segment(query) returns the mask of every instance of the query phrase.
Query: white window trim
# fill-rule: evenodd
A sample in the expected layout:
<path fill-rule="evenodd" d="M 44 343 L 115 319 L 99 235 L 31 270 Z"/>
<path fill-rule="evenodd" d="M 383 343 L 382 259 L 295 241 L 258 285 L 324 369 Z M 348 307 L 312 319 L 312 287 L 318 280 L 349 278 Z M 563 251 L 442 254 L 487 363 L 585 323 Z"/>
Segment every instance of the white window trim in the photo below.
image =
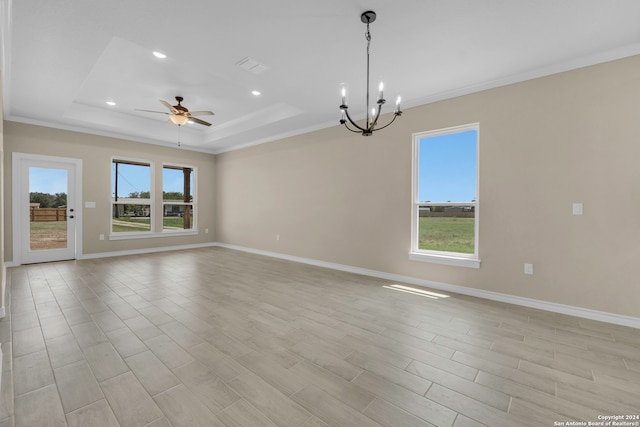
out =
<path fill-rule="evenodd" d="M 192 205 L 193 221 L 191 230 L 164 230 L 164 224 L 163 226 L 162 235 L 187 235 L 198 234 L 197 223 L 198 225 L 198 211 L 197 207 L 198 201 L 198 196 L 197 192 L 198 186 L 198 175 L 197 168 L 191 165 L 171 163 L 169 162 L 162 162 L 162 170 L 166 167 L 185 168 L 190 168 L 194 175 L 192 193 L 193 191 L 193 199 L 191 203 L 181 202 L 165 202 L 161 194 L 160 198 L 162 206 L 162 211 L 164 215 L 164 207 L 166 204 L 175 205 Z M 161 183 L 161 191 L 164 191 L 163 183 Z"/>
<path fill-rule="evenodd" d="M 109 234 L 109 240 L 122 240 L 139 239 L 154 238 L 175 236 L 194 235 L 198 234 L 198 230 L 169 230 L 171 231 L 153 232 L 131 232 L 133 233 L 122 232 L 115 234 Z"/>
<path fill-rule="evenodd" d="M 110 170 L 108 175 L 111 175 L 111 169 L 114 161 L 131 162 L 144 164 L 148 164 L 150 169 L 150 197 L 149 201 L 150 217 L 150 231 L 124 232 L 113 232 L 113 206 L 121 203 L 114 202 L 113 194 L 110 195 L 109 231 L 109 240 L 119 240 L 156 237 L 154 232 L 155 228 L 154 219 L 155 205 L 154 201 L 155 187 L 154 161 L 145 159 L 132 158 L 121 156 L 112 156 L 109 166 Z"/>
<path fill-rule="evenodd" d="M 409 260 L 416 261 L 428 262 L 447 265 L 471 268 L 480 268 L 481 260 L 477 258 L 465 257 L 461 254 L 445 252 L 431 251 L 428 253 L 422 251 L 418 252 L 411 251 L 409 254 Z"/>
<path fill-rule="evenodd" d="M 412 162 L 412 185 L 411 210 L 412 214 L 411 227 L 411 249 L 409 253 L 409 261 L 419 261 L 472 268 L 480 268 L 479 249 L 479 156 L 480 132 L 479 123 L 470 124 L 412 134 L 413 155 Z M 419 186 L 418 179 L 419 143 L 421 138 L 469 131 L 474 129 L 477 133 L 476 150 L 476 201 L 472 203 L 468 202 L 429 203 L 433 205 L 473 205 L 475 213 L 474 217 L 474 254 L 469 254 L 428 250 L 420 250 L 418 240 L 419 206 L 427 203 L 418 201 L 418 192 Z"/>

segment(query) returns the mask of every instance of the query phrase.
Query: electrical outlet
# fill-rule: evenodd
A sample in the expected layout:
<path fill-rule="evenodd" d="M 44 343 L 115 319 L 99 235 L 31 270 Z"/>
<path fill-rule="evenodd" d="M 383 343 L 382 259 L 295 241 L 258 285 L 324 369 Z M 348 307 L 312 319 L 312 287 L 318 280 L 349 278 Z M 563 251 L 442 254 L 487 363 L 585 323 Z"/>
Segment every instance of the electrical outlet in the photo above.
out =
<path fill-rule="evenodd" d="M 583 215 L 583 204 L 581 203 L 573 203 L 572 207 L 572 211 L 573 215 Z"/>
<path fill-rule="evenodd" d="M 207 228 L 205 228 L 205 234 L 208 234 L 209 233 L 209 229 Z"/>
<path fill-rule="evenodd" d="M 279 241 L 280 239 L 280 235 L 278 234 L 276 234 L 276 241 Z"/>
<path fill-rule="evenodd" d="M 527 275 L 533 275 L 533 264 L 527 263 L 525 263 L 524 266 L 524 274 Z"/>
<path fill-rule="evenodd" d="M 100 234 L 99 236 L 99 240 L 103 241 L 105 238 L 104 234 Z"/>

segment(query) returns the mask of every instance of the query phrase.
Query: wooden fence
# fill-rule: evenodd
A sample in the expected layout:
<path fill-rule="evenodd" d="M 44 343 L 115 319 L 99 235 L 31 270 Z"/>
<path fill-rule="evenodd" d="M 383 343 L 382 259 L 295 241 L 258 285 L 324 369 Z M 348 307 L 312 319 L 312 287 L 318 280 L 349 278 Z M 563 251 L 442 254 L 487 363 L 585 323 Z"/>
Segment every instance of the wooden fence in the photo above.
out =
<path fill-rule="evenodd" d="M 62 221 L 66 221 L 66 208 L 30 208 L 30 222 Z"/>

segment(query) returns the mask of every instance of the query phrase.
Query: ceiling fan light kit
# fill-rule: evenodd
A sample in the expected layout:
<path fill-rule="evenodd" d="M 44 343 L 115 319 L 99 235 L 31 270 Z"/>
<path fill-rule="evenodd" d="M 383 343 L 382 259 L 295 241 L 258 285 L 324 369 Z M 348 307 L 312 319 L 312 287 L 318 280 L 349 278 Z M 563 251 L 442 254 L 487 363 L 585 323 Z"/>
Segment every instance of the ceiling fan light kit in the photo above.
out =
<path fill-rule="evenodd" d="M 173 123 L 180 126 L 186 124 L 189 120 L 189 118 L 185 116 L 173 114 L 169 116 L 169 120 Z"/>
<path fill-rule="evenodd" d="M 166 112 L 149 110 L 137 110 L 140 111 L 155 113 L 169 115 L 169 122 L 178 125 L 178 147 L 181 147 L 180 136 L 180 127 L 188 123 L 194 123 L 206 126 L 211 126 L 211 123 L 204 121 L 193 116 L 210 115 L 214 115 L 213 111 L 195 111 L 191 112 L 180 103 L 185 99 L 179 95 L 175 97 L 177 104 L 172 106 L 169 102 L 163 100 L 159 100 L 161 104 L 168 108 L 170 112 Z"/>
<path fill-rule="evenodd" d="M 400 105 L 402 97 L 398 96 L 393 116 L 390 122 L 383 126 L 376 128 L 383 104 L 387 103 L 384 97 L 384 84 L 380 82 L 378 95 L 376 103 L 378 108 L 370 108 L 370 95 L 369 91 L 370 81 L 370 48 L 371 36 L 369 26 L 375 21 L 377 16 L 374 11 L 367 11 L 361 14 L 361 21 L 366 24 L 367 28 L 365 35 L 367 41 L 366 60 L 366 119 L 364 128 L 357 124 L 351 117 L 348 111 L 346 86 L 343 85 L 341 90 L 342 100 L 339 107 L 341 112 L 340 124 L 342 124 L 349 130 L 353 132 L 360 133 L 364 136 L 370 136 L 374 132 L 385 128 L 392 124 L 398 116 L 402 114 Z M 350 123 L 353 127 L 349 126 Z"/>
<path fill-rule="evenodd" d="M 177 103 L 176 105 L 172 105 L 168 102 L 163 100 L 158 100 L 171 112 L 167 112 L 148 110 L 137 110 L 140 111 L 169 115 L 169 120 L 170 122 L 179 126 L 183 125 L 189 122 L 211 127 L 211 123 L 205 121 L 197 118 L 194 116 L 210 115 L 214 115 L 214 112 L 210 111 L 195 111 L 191 112 L 180 103 L 185 99 L 179 95 L 175 97 Z"/>

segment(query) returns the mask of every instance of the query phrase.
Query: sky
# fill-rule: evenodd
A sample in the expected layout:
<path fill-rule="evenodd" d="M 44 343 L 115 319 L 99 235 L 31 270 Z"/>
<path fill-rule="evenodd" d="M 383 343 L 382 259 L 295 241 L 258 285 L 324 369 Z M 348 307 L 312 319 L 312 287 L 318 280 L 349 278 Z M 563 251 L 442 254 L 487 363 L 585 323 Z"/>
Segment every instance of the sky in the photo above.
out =
<path fill-rule="evenodd" d="M 48 194 L 67 193 L 67 171 L 62 169 L 35 168 L 31 167 L 29 170 L 29 191 Z M 119 183 L 119 193 L 120 197 L 127 197 L 131 192 L 140 191 L 149 191 L 150 187 L 150 177 L 148 168 L 120 164 L 119 167 L 120 178 Z M 163 169 L 164 190 L 168 191 L 183 192 L 183 187 L 182 178 L 183 174 L 180 170 Z M 112 189 L 113 187 L 113 170 L 112 172 Z"/>
<path fill-rule="evenodd" d="M 29 191 L 55 195 L 58 193 L 67 193 L 67 171 L 63 169 L 50 169 L 29 167 Z"/>
<path fill-rule="evenodd" d="M 477 134 L 476 129 L 452 134 L 424 137 L 419 142 L 418 193 L 418 202 L 428 201 L 435 202 L 469 202 L 476 200 Z"/>
<path fill-rule="evenodd" d="M 118 166 L 119 181 L 118 179 L 118 197 L 128 197 L 130 193 L 135 192 L 150 191 L 151 184 L 150 181 L 150 168 L 145 166 L 122 164 L 121 162 Z M 184 175 L 182 170 L 163 168 L 162 183 L 163 191 L 170 192 L 177 192 L 182 193 L 184 189 L 183 179 Z M 115 164 L 112 164 L 112 176 L 111 174 L 112 192 L 114 188 L 115 170 Z M 193 181 L 194 175 L 192 172 L 191 177 L 191 192 L 193 195 Z"/>
<path fill-rule="evenodd" d="M 127 198 L 131 192 L 150 192 L 151 184 L 151 174 L 149 166 L 133 165 L 118 163 L 118 197 Z M 111 183 L 112 193 L 115 188 L 115 172 L 116 164 L 112 162 Z"/>

